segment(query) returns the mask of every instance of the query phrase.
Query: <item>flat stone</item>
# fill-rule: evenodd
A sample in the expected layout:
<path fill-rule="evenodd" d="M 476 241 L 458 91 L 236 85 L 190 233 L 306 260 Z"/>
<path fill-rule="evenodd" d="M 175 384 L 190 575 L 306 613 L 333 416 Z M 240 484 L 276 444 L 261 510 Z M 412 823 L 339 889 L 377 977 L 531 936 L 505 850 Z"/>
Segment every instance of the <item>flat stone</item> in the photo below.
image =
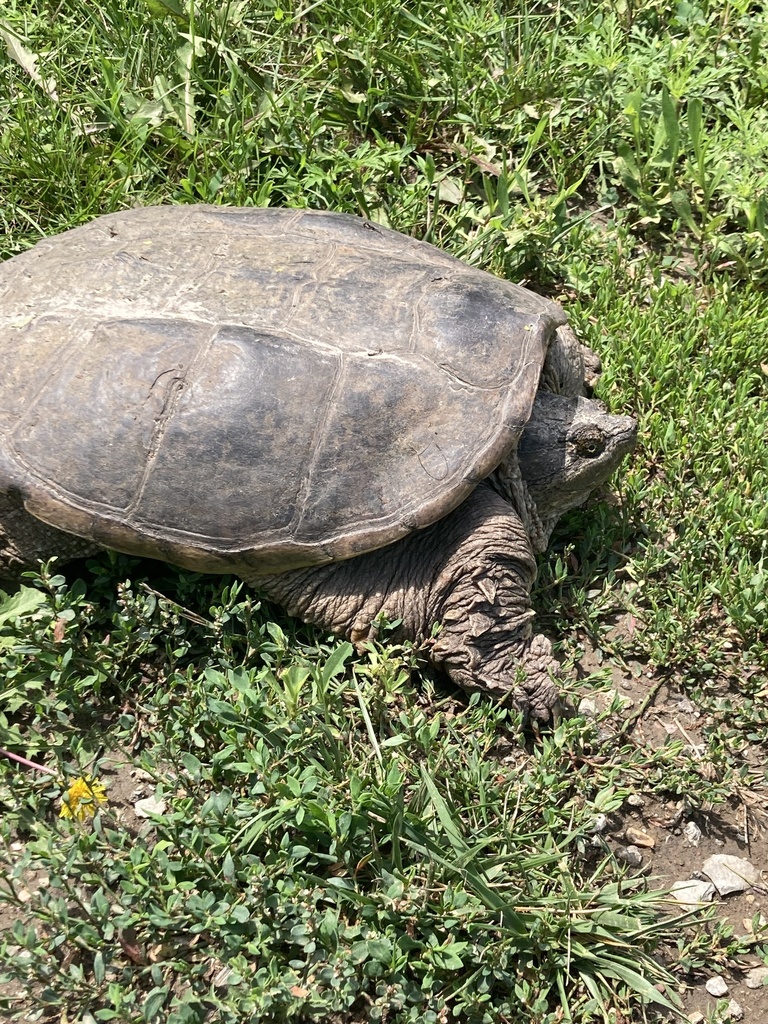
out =
<path fill-rule="evenodd" d="M 721 998 L 728 994 L 728 987 L 724 979 L 720 976 L 715 976 L 709 979 L 708 979 L 705 985 L 706 990 L 712 997 Z"/>
<path fill-rule="evenodd" d="M 728 1004 L 724 1013 L 724 1020 L 740 1021 L 744 1015 L 744 1011 L 740 1004 L 735 999 L 730 999 Z"/>
<path fill-rule="evenodd" d="M 586 718 L 595 718 L 597 715 L 597 705 L 595 700 L 584 696 L 579 703 L 578 708 L 578 714 Z"/>
<path fill-rule="evenodd" d="M 760 966 L 750 970 L 746 976 L 746 986 L 751 989 L 757 989 L 765 986 L 768 982 L 768 966 Z"/>
<path fill-rule="evenodd" d="M 753 886 L 760 885 L 762 880 L 761 873 L 750 861 L 730 855 L 717 854 L 709 857 L 704 863 L 702 870 L 711 880 L 718 892 L 722 896 L 745 891 Z"/>
<path fill-rule="evenodd" d="M 629 826 L 625 831 L 625 838 L 628 843 L 640 847 L 655 848 L 655 839 L 648 833 L 640 829 Z"/>
<path fill-rule="evenodd" d="M 695 907 L 712 901 L 716 891 L 714 885 L 710 882 L 691 879 L 675 882 L 670 889 L 671 894 L 677 902 L 684 906 Z"/>
<path fill-rule="evenodd" d="M 137 817 L 147 819 L 154 815 L 161 816 L 165 813 L 166 808 L 166 804 L 164 800 L 153 797 L 149 797 L 138 801 L 134 804 L 134 812 Z"/>

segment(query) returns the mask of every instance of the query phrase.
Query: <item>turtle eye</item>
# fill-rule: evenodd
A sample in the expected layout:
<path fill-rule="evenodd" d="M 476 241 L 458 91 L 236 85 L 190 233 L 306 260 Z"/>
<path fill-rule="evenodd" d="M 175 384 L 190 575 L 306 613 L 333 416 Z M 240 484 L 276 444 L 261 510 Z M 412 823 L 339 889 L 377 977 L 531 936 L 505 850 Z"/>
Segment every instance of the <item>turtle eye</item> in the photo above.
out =
<path fill-rule="evenodd" d="M 605 439 L 601 432 L 597 431 L 593 431 L 577 438 L 575 446 L 579 456 L 585 458 L 593 458 L 602 454 L 606 448 Z"/>

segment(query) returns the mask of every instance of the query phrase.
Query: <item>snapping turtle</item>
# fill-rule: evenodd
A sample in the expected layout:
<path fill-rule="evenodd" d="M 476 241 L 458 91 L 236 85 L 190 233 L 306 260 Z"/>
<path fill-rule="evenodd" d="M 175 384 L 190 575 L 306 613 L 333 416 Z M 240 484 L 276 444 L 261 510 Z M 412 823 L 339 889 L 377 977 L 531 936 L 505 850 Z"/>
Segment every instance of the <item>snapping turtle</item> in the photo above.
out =
<path fill-rule="evenodd" d="M 402 620 L 402 635 L 427 642 L 428 656 L 463 688 L 511 698 L 544 719 L 557 696 L 550 644 L 532 631 L 529 593 L 535 573 L 534 550 L 543 550 L 556 519 L 606 479 L 635 442 L 635 422 L 610 414 L 586 397 L 598 360 L 573 337 L 560 307 L 517 285 L 497 279 L 422 243 L 350 215 L 275 209 L 198 206 L 144 208 L 111 215 L 42 242 L 0 268 L 0 575 L 52 554 L 73 558 L 101 546 L 169 561 L 203 572 L 236 572 L 294 614 L 359 642 L 373 634 L 378 616 Z"/>

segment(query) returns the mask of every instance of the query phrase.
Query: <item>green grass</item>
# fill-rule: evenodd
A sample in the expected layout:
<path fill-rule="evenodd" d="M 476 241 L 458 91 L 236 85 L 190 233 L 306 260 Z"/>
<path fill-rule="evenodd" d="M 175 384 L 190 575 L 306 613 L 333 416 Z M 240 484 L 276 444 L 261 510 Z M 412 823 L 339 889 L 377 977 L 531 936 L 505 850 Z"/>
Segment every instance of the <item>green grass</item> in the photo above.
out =
<path fill-rule="evenodd" d="M 308 206 L 363 214 L 559 298 L 605 365 L 600 397 L 640 419 L 639 449 L 615 480 L 617 502 L 595 502 L 565 520 L 541 562 L 536 604 L 567 665 L 578 665 L 586 646 L 601 651 L 605 668 L 631 663 L 685 691 L 708 717 L 703 756 L 678 740 L 654 748 L 619 732 L 621 718 L 568 719 L 542 736 L 524 736 L 514 713 L 460 696 L 415 666 L 416 653 L 390 645 L 355 656 L 345 645 L 292 622 L 233 581 L 205 578 L 117 556 L 44 572 L 14 605 L 0 601 L 0 747 L 48 765 L 51 777 L 1 760 L 0 1011 L 6 1018 L 186 1022 L 263 1020 L 536 1022 L 641 1019 L 651 1001 L 675 1001 L 676 988 L 743 954 L 746 947 L 722 929 L 683 929 L 642 876 L 630 877 L 592 831 L 596 814 L 618 815 L 631 792 L 725 812 L 734 793 L 763 793 L 767 715 L 768 398 L 767 19 L 755 4 L 416 2 L 229 3 L 109 0 L 99 5 L 7 0 L 0 17 L 0 208 L 3 257 L 13 256 L 44 236 L 134 204 L 207 202 Z M 112 787 L 108 803 L 83 824 L 58 817 L 61 797 L 72 780 L 89 772 Z M 128 818 L 130 773 L 166 806 L 151 822 Z M 629 614 L 635 629 L 613 628 Z"/>

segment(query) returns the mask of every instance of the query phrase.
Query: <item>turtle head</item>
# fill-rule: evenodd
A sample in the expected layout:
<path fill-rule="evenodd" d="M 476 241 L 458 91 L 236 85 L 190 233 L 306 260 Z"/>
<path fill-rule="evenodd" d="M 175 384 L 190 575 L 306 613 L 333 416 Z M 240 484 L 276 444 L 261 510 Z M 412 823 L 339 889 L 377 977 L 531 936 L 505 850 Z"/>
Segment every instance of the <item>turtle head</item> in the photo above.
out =
<path fill-rule="evenodd" d="M 634 448 L 637 432 L 637 423 L 632 417 L 609 414 L 601 403 L 595 400 L 562 396 L 540 391 L 536 397 L 532 415 L 520 439 L 517 454 L 521 474 L 545 530 L 549 534 L 563 513 L 584 503 L 590 494 L 610 477 L 624 457 Z"/>

